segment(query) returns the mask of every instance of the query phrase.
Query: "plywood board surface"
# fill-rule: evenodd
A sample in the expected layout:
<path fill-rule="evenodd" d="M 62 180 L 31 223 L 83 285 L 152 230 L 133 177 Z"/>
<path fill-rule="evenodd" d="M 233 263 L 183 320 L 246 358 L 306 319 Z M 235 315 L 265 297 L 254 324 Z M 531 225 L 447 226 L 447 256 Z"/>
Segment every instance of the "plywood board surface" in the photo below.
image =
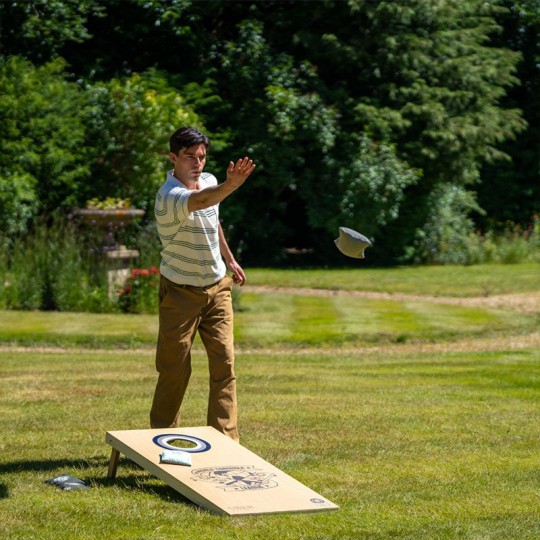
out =
<path fill-rule="evenodd" d="M 111 431 L 106 433 L 106 442 L 116 450 L 168 484 L 174 489 L 195 503 L 217 514 L 239 515 L 290 512 L 308 512 L 338 510 L 337 506 L 246 448 L 238 444 L 210 426 L 137 430 Z M 160 454 L 168 449 L 182 450 L 191 453 L 192 467 L 160 463 Z"/>

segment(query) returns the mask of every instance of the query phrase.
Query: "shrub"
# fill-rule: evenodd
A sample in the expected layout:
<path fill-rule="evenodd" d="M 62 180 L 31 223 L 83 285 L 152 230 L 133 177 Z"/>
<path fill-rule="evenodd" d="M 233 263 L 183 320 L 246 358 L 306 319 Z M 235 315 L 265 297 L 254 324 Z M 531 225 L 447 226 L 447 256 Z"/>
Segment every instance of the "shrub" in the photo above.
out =
<path fill-rule="evenodd" d="M 401 206 L 405 198 L 405 191 L 407 187 L 416 184 L 420 176 L 420 172 L 411 168 L 408 164 L 397 157 L 395 148 L 391 144 L 371 141 L 365 133 L 359 139 L 358 146 L 347 168 L 340 170 L 338 179 L 342 192 L 339 215 L 332 223 L 332 233 L 344 222 L 352 224 L 359 224 L 362 231 L 369 236 L 373 234 L 382 227 L 395 220 L 399 215 Z"/>
<path fill-rule="evenodd" d="M 417 232 L 413 251 L 413 260 L 418 263 L 439 264 L 470 264 L 477 262 L 480 254 L 474 232 L 474 222 L 469 216 L 472 211 L 483 212 L 476 202 L 474 194 L 457 185 L 443 184 L 436 187 L 431 194 L 428 204 L 430 212 L 423 228 Z"/>
<path fill-rule="evenodd" d="M 0 221 L 0 231 L 6 234 L 24 233 L 35 216 L 42 212 L 61 207 L 67 208 L 73 204 L 79 187 L 90 175 L 84 140 L 84 124 L 80 113 L 85 110 L 84 96 L 78 85 L 67 81 L 64 71 L 65 63 L 59 59 L 37 68 L 20 57 L 0 58 L 0 119 Z"/>
<path fill-rule="evenodd" d="M 9 266 L 8 255 L 10 247 L 10 242 L 8 238 L 0 234 L 0 309 L 4 309 L 7 307 L 8 289 L 10 284 L 9 279 Z"/>
<path fill-rule="evenodd" d="M 88 158 L 92 165 L 93 184 L 86 186 L 88 197 L 131 198 L 134 207 L 148 210 L 152 206 L 156 192 L 164 179 L 164 172 L 168 162 L 167 157 L 168 139 L 171 133 L 181 125 L 200 125 L 200 119 L 175 89 L 169 86 L 164 76 L 156 71 L 150 70 L 141 75 L 135 73 L 130 77 L 87 85 L 85 95 L 87 107 L 84 112 L 86 135 L 89 148 Z"/>
<path fill-rule="evenodd" d="M 132 269 L 131 274 L 127 279 L 124 288 L 118 291 L 118 302 L 121 310 L 127 313 L 156 313 L 158 308 L 159 274 L 159 269 L 153 266 L 148 269 Z"/>
<path fill-rule="evenodd" d="M 136 222 L 129 225 L 119 236 L 124 244 L 136 246 L 140 254 L 137 265 L 141 268 L 148 268 L 152 266 L 158 266 L 160 262 L 162 246 L 154 220 L 149 222 L 143 223 Z"/>
<path fill-rule="evenodd" d="M 534 261 L 540 262 L 540 219 L 534 214 L 532 224 L 525 228 L 518 224 L 510 222 L 503 224 L 491 223 L 491 228 L 487 232 L 473 231 L 472 220 L 465 215 L 458 212 L 450 212 L 446 205 L 449 202 L 442 197 L 438 208 L 434 208 L 431 218 L 423 229 L 417 233 L 417 241 L 414 251 L 414 258 L 415 262 L 443 264 L 470 264 L 493 263 L 514 264 L 523 262 Z"/>
<path fill-rule="evenodd" d="M 74 223 L 62 217 L 58 217 L 49 224 L 40 219 L 31 231 L 10 240 L 0 236 L 0 309 L 80 311 L 85 312 L 114 312 L 119 310 L 129 313 L 158 313 L 159 268 L 151 264 L 146 268 L 133 268 L 123 288 L 113 297 L 109 293 L 106 262 L 101 249 L 102 239 L 96 231 L 78 229 Z M 135 238 L 146 240 L 147 259 L 160 261 L 153 227 L 141 229 Z M 240 291 L 235 287 L 233 291 L 233 306 L 239 310 Z"/>
<path fill-rule="evenodd" d="M 54 219 L 50 225 L 41 219 L 37 221 L 31 232 L 18 236 L 3 253 L 4 283 L 2 298 L 2 306 L 12 309 L 108 312 L 117 310 L 115 302 L 108 298 L 107 276 L 101 254 L 95 250 L 89 250 L 87 243 L 74 224 L 61 217 Z"/>
<path fill-rule="evenodd" d="M 529 248 L 528 239 L 522 235 L 516 235 L 518 234 L 510 236 L 504 234 L 500 239 L 498 245 L 498 258 L 500 262 L 509 264 L 522 262 L 528 260 Z"/>
<path fill-rule="evenodd" d="M 511 264 L 528 261 L 540 261 L 540 220 L 538 215 L 534 215 L 531 225 L 525 228 L 518 224 L 508 222 L 502 225 L 492 225 L 492 230 L 488 231 L 485 236 L 481 236 L 482 254 L 483 256 L 481 262 L 495 262 Z"/>

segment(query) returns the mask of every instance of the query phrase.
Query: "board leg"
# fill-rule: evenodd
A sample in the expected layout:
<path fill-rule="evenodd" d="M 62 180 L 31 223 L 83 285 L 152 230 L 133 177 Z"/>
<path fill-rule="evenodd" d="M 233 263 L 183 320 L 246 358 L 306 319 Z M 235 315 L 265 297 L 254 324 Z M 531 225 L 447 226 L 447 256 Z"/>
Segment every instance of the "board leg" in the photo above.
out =
<path fill-rule="evenodd" d="M 119 460 L 120 454 L 120 452 L 113 447 L 111 453 L 108 470 L 108 478 L 111 479 L 115 479 Z"/>

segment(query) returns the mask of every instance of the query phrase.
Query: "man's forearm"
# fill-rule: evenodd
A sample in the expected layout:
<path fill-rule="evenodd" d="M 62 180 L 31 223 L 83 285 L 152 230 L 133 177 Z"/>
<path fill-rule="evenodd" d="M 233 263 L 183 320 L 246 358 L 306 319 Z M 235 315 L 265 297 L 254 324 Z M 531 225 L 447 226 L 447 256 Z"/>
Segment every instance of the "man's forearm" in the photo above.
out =
<path fill-rule="evenodd" d="M 225 237 L 224 233 L 220 224 L 218 229 L 219 237 L 220 251 L 223 258 L 228 268 L 232 273 L 232 278 L 235 284 L 242 286 L 246 283 L 246 276 L 244 271 L 240 265 L 236 261 L 229 247 Z"/>
<path fill-rule="evenodd" d="M 190 195 L 188 201 L 188 210 L 190 213 L 197 210 L 205 209 L 220 203 L 237 189 L 225 182 L 224 183 L 214 186 L 209 187 L 199 191 L 193 191 Z"/>
<path fill-rule="evenodd" d="M 190 196 L 188 200 L 188 210 L 190 213 L 194 211 L 204 209 L 220 203 L 243 184 L 256 166 L 247 156 L 243 159 L 239 159 L 236 164 L 231 161 L 227 170 L 226 180 L 221 184 L 204 189 L 200 191 L 194 191 Z"/>
<path fill-rule="evenodd" d="M 234 257 L 229 247 L 223 231 L 220 223 L 218 229 L 220 252 L 228 267 L 230 267 L 231 263 L 235 261 Z"/>

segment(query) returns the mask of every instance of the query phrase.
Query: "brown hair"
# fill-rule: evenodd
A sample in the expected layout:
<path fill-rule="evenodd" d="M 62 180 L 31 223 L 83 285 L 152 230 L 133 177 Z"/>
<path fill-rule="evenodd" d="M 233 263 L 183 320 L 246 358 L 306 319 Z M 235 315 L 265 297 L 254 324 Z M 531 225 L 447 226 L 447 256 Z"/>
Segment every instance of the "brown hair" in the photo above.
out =
<path fill-rule="evenodd" d="M 209 138 L 203 133 L 195 128 L 189 127 L 181 127 L 172 134 L 169 141 L 170 152 L 174 153 L 177 156 L 182 148 L 189 148 L 195 145 L 203 144 L 208 148 L 210 144 Z"/>

